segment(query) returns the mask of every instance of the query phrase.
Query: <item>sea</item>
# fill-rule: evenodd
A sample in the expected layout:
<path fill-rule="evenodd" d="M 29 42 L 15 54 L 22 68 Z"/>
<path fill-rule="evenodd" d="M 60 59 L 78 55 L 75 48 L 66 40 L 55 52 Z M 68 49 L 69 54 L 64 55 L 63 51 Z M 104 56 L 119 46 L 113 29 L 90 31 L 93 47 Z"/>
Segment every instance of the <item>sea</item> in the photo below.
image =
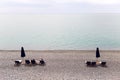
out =
<path fill-rule="evenodd" d="M 120 14 L 116 13 L 88 13 L 84 14 L 0 14 L 0 49 L 3 50 L 19 50 L 22 46 L 26 49 L 31 50 L 93 50 L 97 47 L 104 50 L 120 50 Z"/>

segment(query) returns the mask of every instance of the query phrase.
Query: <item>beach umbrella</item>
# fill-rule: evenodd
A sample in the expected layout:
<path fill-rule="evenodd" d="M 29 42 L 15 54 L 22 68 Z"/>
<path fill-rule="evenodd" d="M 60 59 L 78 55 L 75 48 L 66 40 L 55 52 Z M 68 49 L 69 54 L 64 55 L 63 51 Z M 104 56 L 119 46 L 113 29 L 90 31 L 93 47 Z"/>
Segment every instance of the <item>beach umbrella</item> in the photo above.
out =
<path fill-rule="evenodd" d="M 99 48 L 96 48 L 96 58 L 99 58 L 100 56 Z"/>
<path fill-rule="evenodd" d="M 25 48 L 21 47 L 21 57 L 25 57 L 26 56 L 25 53 L 24 49 Z"/>

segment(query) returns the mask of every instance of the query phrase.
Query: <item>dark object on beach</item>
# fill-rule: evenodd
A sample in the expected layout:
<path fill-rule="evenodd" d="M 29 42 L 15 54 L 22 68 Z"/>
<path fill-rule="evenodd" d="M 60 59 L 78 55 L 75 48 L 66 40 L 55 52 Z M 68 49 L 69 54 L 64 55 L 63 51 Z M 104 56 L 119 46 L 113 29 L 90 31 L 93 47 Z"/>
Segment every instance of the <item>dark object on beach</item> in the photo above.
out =
<path fill-rule="evenodd" d="M 22 62 L 22 60 L 16 60 L 15 63 L 16 66 L 19 66 Z"/>
<path fill-rule="evenodd" d="M 27 64 L 30 64 L 30 61 L 29 60 L 25 60 L 26 65 Z"/>
<path fill-rule="evenodd" d="M 106 62 L 102 62 L 101 65 L 101 66 L 105 67 L 106 66 Z"/>
<path fill-rule="evenodd" d="M 91 66 L 96 66 L 96 62 L 91 62 Z"/>
<path fill-rule="evenodd" d="M 97 48 L 96 51 L 96 58 L 99 58 L 100 56 L 99 48 Z"/>
<path fill-rule="evenodd" d="M 40 65 L 45 65 L 45 62 L 42 58 L 40 61 Z"/>
<path fill-rule="evenodd" d="M 35 59 L 33 59 L 32 61 L 31 59 L 31 64 L 35 65 L 36 63 Z"/>
<path fill-rule="evenodd" d="M 92 64 L 90 63 L 92 62 L 88 61 L 86 62 L 87 66 L 90 66 Z"/>
<path fill-rule="evenodd" d="M 86 64 L 88 67 L 95 67 L 96 66 L 96 62 L 87 61 Z"/>
<path fill-rule="evenodd" d="M 22 64 L 18 61 L 15 61 L 16 66 L 17 65 L 18 65 Z"/>
<path fill-rule="evenodd" d="M 25 57 L 26 56 L 25 53 L 24 49 L 25 48 L 21 47 L 21 57 Z"/>

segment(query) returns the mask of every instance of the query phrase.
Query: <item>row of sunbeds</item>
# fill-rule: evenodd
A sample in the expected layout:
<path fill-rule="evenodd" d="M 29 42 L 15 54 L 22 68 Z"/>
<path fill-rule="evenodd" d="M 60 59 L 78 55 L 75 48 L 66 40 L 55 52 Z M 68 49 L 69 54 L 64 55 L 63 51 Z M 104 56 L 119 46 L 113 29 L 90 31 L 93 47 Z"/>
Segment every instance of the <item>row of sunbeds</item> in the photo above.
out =
<path fill-rule="evenodd" d="M 87 66 L 94 67 L 98 66 L 107 67 L 106 64 L 106 62 L 104 60 L 103 62 L 99 61 L 95 62 L 97 61 L 87 61 L 85 62 Z"/>
<path fill-rule="evenodd" d="M 15 62 L 15 66 L 18 66 L 22 64 L 29 65 L 45 65 L 45 61 L 43 59 L 37 60 L 34 59 L 30 60 L 29 61 L 28 59 L 24 61 L 20 60 L 16 60 Z"/>
<path fill-rule="evenodd" d="M 17 60 L 15 61 L 15 65 L 18 66 L 22 64 L 29 65 L 45 65 L 45 61 L 43 59 L 37 60 L 33 59 L 31 60 L 25 60 L 25 62 L 24 62 L 21 60 Z M 99 65 L 103 67 L 106 67 L 106 62 L 104 60 L 103 62 L 99 61 L 85 61 L 86 65 L 90 67 L 95 67 Z"/>

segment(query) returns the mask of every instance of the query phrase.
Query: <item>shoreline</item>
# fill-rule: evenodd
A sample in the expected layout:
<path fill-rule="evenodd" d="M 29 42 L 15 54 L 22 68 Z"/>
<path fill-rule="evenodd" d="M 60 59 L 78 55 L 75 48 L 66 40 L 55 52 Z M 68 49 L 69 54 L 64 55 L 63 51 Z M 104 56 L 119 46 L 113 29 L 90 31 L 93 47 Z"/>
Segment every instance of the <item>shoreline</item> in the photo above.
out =
<path fill-rule="evenodd" d="M 97 50 L 25 50 L 25 52 L 95 52 Z M 0 50 L 0 52 L 20 52 L 22 50 Z M 120 52 L 120 50 L 100 50 L 100 52 Z"/>

